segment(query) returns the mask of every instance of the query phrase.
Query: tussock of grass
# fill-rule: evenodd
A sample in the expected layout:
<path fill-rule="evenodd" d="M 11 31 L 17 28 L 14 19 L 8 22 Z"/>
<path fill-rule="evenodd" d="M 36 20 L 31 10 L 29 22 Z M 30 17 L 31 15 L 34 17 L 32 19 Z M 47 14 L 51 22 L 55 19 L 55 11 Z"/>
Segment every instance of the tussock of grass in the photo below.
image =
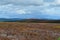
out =
<path fill-rule="evenodd" d="M 53 28 L 60 28 L 60 26 L 53 26 Z"/>
<path fill-rule="evenodd" d="M 60 37 L 57 39 L 60 40 Z"/>

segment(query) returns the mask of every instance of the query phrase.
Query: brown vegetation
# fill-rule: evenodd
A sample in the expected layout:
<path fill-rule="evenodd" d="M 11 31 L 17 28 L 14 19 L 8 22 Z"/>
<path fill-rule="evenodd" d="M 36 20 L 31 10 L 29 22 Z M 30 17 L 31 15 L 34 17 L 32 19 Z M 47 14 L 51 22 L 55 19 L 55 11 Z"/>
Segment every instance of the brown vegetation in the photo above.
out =
<path fill-rule="evenodd" d="M 60 26 L 60 24 L 56 23 L 27 23 L 13 22 L 0 22 L 0 40 L 57 40 L 58 38 L 59 36 L 60 38 L 60 28 L 55 28 L 55 26 Z"/>

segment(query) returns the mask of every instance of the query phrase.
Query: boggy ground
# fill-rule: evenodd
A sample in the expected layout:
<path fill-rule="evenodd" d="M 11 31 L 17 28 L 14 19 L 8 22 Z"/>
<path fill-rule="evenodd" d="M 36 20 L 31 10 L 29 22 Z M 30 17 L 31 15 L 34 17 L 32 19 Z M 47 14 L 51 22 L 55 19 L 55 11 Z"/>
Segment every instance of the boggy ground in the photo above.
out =
<path fill-rule="evenodd" d="M 60 36 L 60 24 L 58 23 L 27 23 L 13 22 L 0 22 L 0 40 L 57 40 Z"/>

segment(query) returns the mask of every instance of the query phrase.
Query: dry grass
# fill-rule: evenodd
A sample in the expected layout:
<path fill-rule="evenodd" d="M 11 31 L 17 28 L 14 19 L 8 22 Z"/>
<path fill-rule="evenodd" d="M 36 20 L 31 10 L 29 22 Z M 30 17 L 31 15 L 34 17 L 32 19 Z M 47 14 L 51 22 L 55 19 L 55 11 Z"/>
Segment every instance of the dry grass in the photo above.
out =
<path fill-rule="evenodd" d="M 0 40 L 57 40 L 58 38 L 59 36 L 60 38 L 60 28 L 55 28 L 56 26 L 60 26 L 60 24 L 58 23 L 26 23 L 12 22 L 0 22 Z"/>

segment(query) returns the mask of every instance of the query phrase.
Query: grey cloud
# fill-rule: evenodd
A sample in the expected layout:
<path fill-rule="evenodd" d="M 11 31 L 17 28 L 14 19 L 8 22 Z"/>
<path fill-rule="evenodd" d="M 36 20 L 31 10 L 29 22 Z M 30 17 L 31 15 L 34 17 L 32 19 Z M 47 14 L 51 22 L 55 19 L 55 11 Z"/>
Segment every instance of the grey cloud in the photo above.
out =
<path fill-rule="evenodd" d="M 56 15 L 56 14 L 54 14 L 56 12 L 57 14 L 58 10 L 60 10 L 60 9 L 56 9 L 56 8 L 55 9 L 54 6 L 48 3 L 45 4 L 42 0 L 0 0 L 0 4 L 2 4 L 0 5 L 0 13 L 3 15 L 3 14 L 7 16 L 13 16 L 14 15 L 14 17 L 16 16 L 17 17 L 16 15 L 19 15 L 20 16 L 18 13 L 15 12 L 19 10 L 25 11 L 24 10 L 28 12 L 30 11 L 31 12 L 31 15 L 37 15 L 38 14 L 38 15 L 41 15 L 42 14 L 45 15 L 46 14 L 46 15 L 50 15 L 53 14 L 53 15 Z M 53 10 L 51 8 L 54 8 Z M 3 5 L 1 6 L 1 5 Z M 44 4 L 44 5 L 43 5 Z M 52 11 L 52 12 L 51 12 Z M 57 12 L 56 11 L 57 11 Z M 60 11 L 59 11 L 60 12 Z M 20 12 L 21 13 L 21 12 Z M 7 14 L 6 14 L 7 13 Z"/>
<path fill-rule="evenodd" d="M 50 2 L 54 2 L 54 0 L 0 0 L 0 5 L 12 4 L 18 6 L 32 6 L 30 5 L 37 6 L 43 6 L 45 3 L 50 4 Z"/>
<path fill-rule="evenodd" d="M 0 0 L 0 3 L 1 5 L 8 4 L 20 5 L 36 5 L 34 6 L 42 5 L 40 4 L 44 1 L 40 0 Z"/>

